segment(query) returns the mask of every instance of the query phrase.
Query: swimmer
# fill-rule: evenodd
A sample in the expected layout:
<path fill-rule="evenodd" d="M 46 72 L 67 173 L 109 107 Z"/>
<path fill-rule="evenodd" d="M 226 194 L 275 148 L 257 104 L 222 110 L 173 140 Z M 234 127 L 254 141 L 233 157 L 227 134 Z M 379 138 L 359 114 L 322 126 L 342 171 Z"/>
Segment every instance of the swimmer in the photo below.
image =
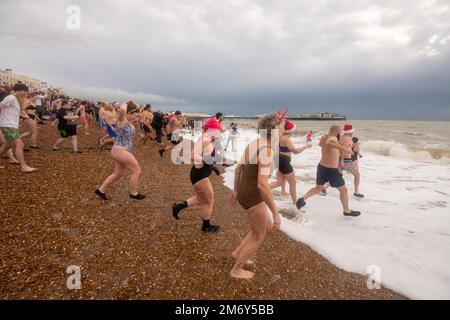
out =
<path fill-rule="evenodd" d="M 343 130 L 343 135 L 338 143 L 352 151 L 350 152 L 341 151 L 340 163 L 339 166 L 342 171 L 346 171 L 352 174 L 354 178 L 354 196 L 359 198 L 363 198 L 365 196 L 359 192 L 360 180 L 360 174 L 357 161 L 356 160 L 356 164 L 353 159 L 354 152 L 353 147 L 354 143 L 352 139 L 352 136 L 354 132 L 354 127 L 350 124 L 345 124 Z M 358 150 L 359 153 L 359 145 L 355 145 Z"/>
<path fill-rule="evenodd" d="M 251 258 L 256 252 L 264 240 L 267 234 L 273 229 L 278 230 L 282 221 L 277 207 L 275 203 L 269 183 L 268 183 L 272 161 L 272 156 L 271 143 L 272 135 L 278 127 L 279 120 L 276 114 L 271 114 L 263 117 L 259 120 L 257 128 L 260 133 L 260 137 L 248 144 L 241 160 L 235 169 L 234 190 L 231 196 L 231 205 L 234 206 L 238 202 L 248 213 L 247 217 L 250 225 L 250 230 L 237 248 L 233 251 L 232 256 L 236 261 L 230 272 L 230 277 L 249 280 L 254 276 L 254 273 L 243 269 L 244 265 L 253 264 Z M 273 213 L 271 218 L 267 208 Z"/>
<path fill-rule="evenodd" d="M 25 125 L 28 127 L 29 131 L 21 135 L 21 138 L 30 137 L 31 143 L 31 149 L 38 149 L 37 142 L 38 131 L 37 120 L 39 120 L 36 115 L 36 111 L 37 109 L 36 105 L 36 101 L 38 97 L 38 93 L 32 93 L 29 98 L 24 100 L 24 110 L 21 111 L 21 115 Z M 28 151 L 28 148 L 23 150 Z"/>
<path fill-rule="evenodd" d="M 131 100 L 121 105 L 118 116 L 116 128 L 117 136 L 111 151 L 111 156 L 115 164 L 114 173 L 109 176 L 95 192 L 98 196 L 104 200 L 108 200 L 106 193 L 107 188 L 117 181 L 122 178 L 126 169 L 130 171 L 131 173 L 129 184 L 129 198 L 137 200 L 142 200 L 146 197 L 138 193 L 138 182 L 141 171 L 139 164 L 132 153 L 132 142 L 135 131 L 135 127 L 132 123 L 137 124 L 140 118 L 135 115 L 139 113 L 139 108 L 137 104 Z"/>
<path fill-rule="evenodd" d="M 148 139 L 152 139 L 152 135 L 151 137 L 152 131 L 151 124 L 153 119 L 153 115 L 151 111 L 151 105 L 147 104 L 141 114 L 141 130 L 142 134 L 141 138 L 142 142 L 142 145 L 145 145 Z"/>
<path fill-rule="evenodd" d="M 299 210 L 306 204 L 306 200 L 322 191 L 326 183 L 329 182 L 331 187 L 337 188 L 340 194 L 340 200 L 343 207 L 343 212 L 344 216 L 350 216 L 355 217 L 360 215 L 361 213 L 350 209 L 348 201 L 348 192 L 342 175 L 338 168 L 339 162 L 339 157 L 341 152 L 347 153 L 351 153 L 351 148 L 343 145 L 339 144 L 339 140 L 341 132 L 341 128 L 337 125 L 332 125 L 328 134 L 324 135 L 321 139 L 319 144 L 322 150 L 322 156 L 317 168 L 316 186 L 308 191 L 304 196 L 298 199 L 296 205 Z"/>
<path fill-rule="evenodd" d="M 194 148 L 191 154 L 191 158 L 194 162 L 190 172 L 190 179 L 195 191 L 195 195 L 180 203 L 174 203 L 172 206 L 172 214 L 174 218 L 178 220 L 180 212 L 185 208 L 199 205 L 201 209 L 201 215 L 203 220 L 203 224 L 201 230 L 204 232 L 212 232 L 214 233 L 220 231 L 220 226 L 211 224 L 210 222 L 212 214 L 214 202 L 214 191 L 209 178 L 213 170 L 214 158 L 215 154 L 214 141 L 218 135 L 208 136 L 204 134 L 194 146 Z"/>
<path fill-rule="evenodd" d="M 86 101 L 82 101 L 74 114 L 79 116 L 78 126 L 77 129 L 84 128 L 85 134 L 89 136 L 89 132 L 87 131 L 89 128 L 89 123 L 87 117 L 88 117 L 86 113 L 86 106 L 87 102 Z"/>
<path fill-rule="evenodd" d="M 99 145 L 100 149 L 103 149 L 103 146 L 109 143 L 114 144 L 117 135 L 116 130 L 116 124 L 117 118 L 116 113 L 112 106 L 110 105 L 105 105 L 104 108 L 104 116 L 103 121 L 106 131 L 106 135 L 102 137 L 99 141 Z"/>
<path fill-rule="evenodd" d="M 285 124 L 282 131 L 282 136 L 280 137 L 279 152 L 279 166 L 277 176 L 277 181 L 270 184 L 270 187 L 273 189 L 284 185 L 285 179 L 289 184 L 289 189 L 292 202 L 295 206 L 297 199 L 297 195 L 296 186 L 297 182 L 294 170 L 291 164 L 291 153 L 298 154 L 312 147 L 312 145 L 308 143 L 303 146 L 298 148 L 293 144 L 292 140 L 292 136 L 295 132 L 297 126 L 292 122 L 288 120 L 285 120 Z"/>
<path fill-rule="evenodd" d="M 180 143 L 183 139 L 183 138 L 180 134 L 181 130 L 186 124 L 186 120 L 183 115 L 181 111 L 176 111 L 169 121 L 169 123 L 167 124 L 165 129 L 167 134 L 167 140 L 171 142 L 172 145 L 166 146 L 165 146 L 161 149 L 158 150 L 159 153 L 162 158 L 164 153 L 165 152 L 171 149 L 176 145 Z"/>

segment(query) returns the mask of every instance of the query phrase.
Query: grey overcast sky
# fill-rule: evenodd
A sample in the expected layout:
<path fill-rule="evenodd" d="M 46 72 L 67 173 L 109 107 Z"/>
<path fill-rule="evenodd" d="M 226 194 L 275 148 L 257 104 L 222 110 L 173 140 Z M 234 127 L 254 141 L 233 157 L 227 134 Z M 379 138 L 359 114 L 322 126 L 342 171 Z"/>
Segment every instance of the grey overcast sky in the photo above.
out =
<path fill-rule="evenodd" d="M 286 106 L 290 114 L 321 111 L 335 111 L 343 113 L 352 119 L 407 119 L 450 120 L 450 0 L 357 1 L 241 0 L 170 0 L 46 1 L 16 0 L 0 2 L 0 68 L 12 68 L 15 72 L 35 77 L 64 88 L 71 95 L 109 100 L 123 100 L 130 97 L 162 108 L 244 115 L 262 114 Z M 77 26 L 67 9 L 71 4 L 80 8 L 80 29 L 71 29 L 66 25 Z"/>

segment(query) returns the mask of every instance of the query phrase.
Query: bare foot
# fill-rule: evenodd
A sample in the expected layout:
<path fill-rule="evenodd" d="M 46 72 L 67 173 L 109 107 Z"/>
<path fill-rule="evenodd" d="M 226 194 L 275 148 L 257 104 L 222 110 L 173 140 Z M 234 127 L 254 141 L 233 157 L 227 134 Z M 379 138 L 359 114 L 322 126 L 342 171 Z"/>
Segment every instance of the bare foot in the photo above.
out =
<path fill-rule="evenodd" d="M 245 263 L 245 265 L 253 266 L 255 263 L 252 259 L 248 259 Z M 234 260 L 237 260 L 238 256 L 238 255 L 233 252 L 231 255 Z"/>
<path fill-rule="evenodd" d="M 19 164 L 19 161 L 17 160 L 8 160 L 8 163 L 11 164 Z"/>
<path fill-rule="evenodd" d="M 241 269 L 237 269 L 233 268 L 230 272 L 230 276 L 233 278 L 249 280 L 253 278 L 254 274 L 253 272 Z"/>
<path fill-rule="evenodd" d="M 22 172 L 29 173 L 37 170 L 37 168 L 34 168 L 26 166 L 24 167 L 22 167 Z"/>

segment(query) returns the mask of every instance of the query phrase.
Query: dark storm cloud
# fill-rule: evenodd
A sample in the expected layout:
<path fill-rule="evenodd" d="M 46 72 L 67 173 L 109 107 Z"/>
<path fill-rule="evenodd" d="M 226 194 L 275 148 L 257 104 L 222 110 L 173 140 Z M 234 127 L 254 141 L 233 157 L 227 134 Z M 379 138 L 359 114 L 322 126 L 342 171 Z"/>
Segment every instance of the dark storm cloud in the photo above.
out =
<path fill-rule="evenodd" d="M 450 55 L 450 6 L 447 1 L 284 1 L 197 1 L 44 1 L 18 1 L 0 3 L 0 24 L 2 45 L 0 51 L 1 68 L 11 67 L 17 71 L 35 76 L 65 87 L 71 92 L 82 95 L 121 98 L 131 96 L 141 100 L 151 100 L 162 106 L 181 106 L 188 110 L 213 112 L 219 109 L 230 114 L 259 114 L 287 105 L 293 113 L 320 111 L 340 111 L 353 118 L 450 119 L 449 75 Z M 66 29 L 66 9 L 72 3 L 81 8 L 81 30 Z"/>

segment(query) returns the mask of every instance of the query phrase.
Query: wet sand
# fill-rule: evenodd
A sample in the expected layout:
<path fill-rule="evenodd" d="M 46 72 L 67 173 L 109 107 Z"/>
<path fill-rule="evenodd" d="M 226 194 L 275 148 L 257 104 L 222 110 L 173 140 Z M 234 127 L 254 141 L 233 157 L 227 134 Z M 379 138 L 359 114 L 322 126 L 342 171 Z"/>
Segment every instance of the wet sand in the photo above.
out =
<path fill-rule="evenodd" d="M 0 161 L 5 168 L 0 170 L 0 209 L 1 221 L 0 238 L 1 254 L 0 277 L 0 299 L 405 299 L 405 297 L 388 289 L 368 290 L 365 277 L 340 270 L 305 245 L 296 242 L 281 232 L 271 233 L 256 255 L 255 279 L 248 281 L 230 279 L 229 272 L 233 262 L 229 255 L 247 231 L 246 212 L 240 208 L 231 209 L 228 204 L 230 191 L 222 185 L 222 178 L 212 174 L 211 180 L 215 190 L 215 204 L 212 221 L 221 225 L 223 232 L 216 234 L 205 234 L 200 231 L 201 223 L 198 208 L 189 208 L 183 211 L 180 220 L 174 220 L 169 207 L 173 202 L 183 200 L 194 194 L 189 179 L 190 165 L 173 165 L 168 154 L 162 160 L 157 152 L 157 145 L 150 141 L 144 148 L 135 140 L 134 153 L 142 168 L 139 191 L 148 197 L 139 203 L 128 198 L 128 174 L 107 192 L 111 200 L 104 202 L 94 195 L 94 190 L 112 172 L 113 163 L 107 150 L 97 150 L 98 128 L 92 128 L 89 136 L 80 133 L 80 147 L 83 154 L 72 154 L 67 142 L 59 153 L 50 151 L 50 146 L 58 136 L 55 128 L 45 125 L 40 127 L 40 149 L 26 152 L 28 165 L 39 167 L 40 171 L 30 174 L 22 174 L 18 165 L 8 165 L 6 158 Z M 81 266 L 81 290 L 69 290 L 66 285 L 67 276 L 66 270 L 69 265 Z"/>

